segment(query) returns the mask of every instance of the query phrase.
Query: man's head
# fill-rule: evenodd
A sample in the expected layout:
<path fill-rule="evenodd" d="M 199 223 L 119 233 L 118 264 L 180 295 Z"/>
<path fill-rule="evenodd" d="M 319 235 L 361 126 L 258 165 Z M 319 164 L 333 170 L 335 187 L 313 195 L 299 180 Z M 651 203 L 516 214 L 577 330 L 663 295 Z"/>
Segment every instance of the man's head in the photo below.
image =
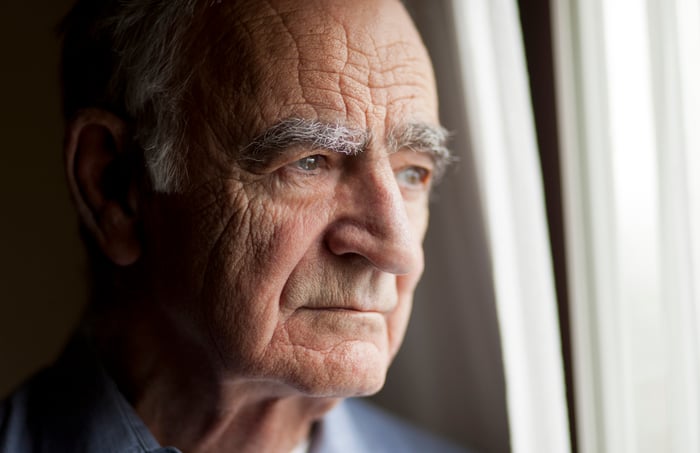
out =
<path fill-rule="evenodd" d="M 382 387 L 387 367 L 401 343 L 410 312 L 413 292 L 423 268 L 422 241 L 428 223 L 428 197 L 432 179 L 445 162 L 444 131 L 438 126 L 436 93 L 428 56 L 402 5 L 396 0 L 242 1 L 106 2 L 100 22 L 79 20 L 94 6 L 79 6 L 67 22 L 64 63 L 65 109 L 70 118 L 66 148 L 68 179 L 85 228 L 111 267 L 109 289 L 123 318 L 148 329 L 169 361 L 188 356 L 217 375 L 260 382 L 277 390 L 315 396 L 346 396 L 371 393 Z M 94 55 L 103 59 L 85 63 L 86 46 Z M 85 35 L 94 37 L 93 45 L 85 46 Z M 105 57 L 104 46 L 115 49 Z M 141 161 L 149 171 L 139 172 Z"/>

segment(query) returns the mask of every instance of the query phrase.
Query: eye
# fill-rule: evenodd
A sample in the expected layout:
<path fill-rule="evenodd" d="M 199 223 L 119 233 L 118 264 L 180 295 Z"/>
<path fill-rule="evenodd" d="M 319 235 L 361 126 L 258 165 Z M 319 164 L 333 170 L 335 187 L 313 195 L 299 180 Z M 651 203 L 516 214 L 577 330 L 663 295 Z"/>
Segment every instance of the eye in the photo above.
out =
<path fill-rule="evenodd" d="M 396 178 L 400 186 L 410 189 L 421 189 L 428 185 L 430 178 L 430 171 L 426 168 L 414 166 L 408 166 L 396 172 Z"/>
<path fill-rule="evenodd" d="M 301 170 L 305 172 L 313 172 L 318 170 L 324 166 L 326 158 L 322 155 L 310 155 L 312 156 L 307 156 L 294 162 L 292 165 L 297 169 Z"/>

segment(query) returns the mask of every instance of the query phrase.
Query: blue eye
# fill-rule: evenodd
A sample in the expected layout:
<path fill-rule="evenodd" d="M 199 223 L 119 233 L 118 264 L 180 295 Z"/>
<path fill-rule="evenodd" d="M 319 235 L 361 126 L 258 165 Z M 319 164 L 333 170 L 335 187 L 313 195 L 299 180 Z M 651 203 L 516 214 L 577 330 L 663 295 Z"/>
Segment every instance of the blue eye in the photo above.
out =
<path fill-rule="evenodd" d="M 426 186 L 429 181 L 430 175 L 430 171 L 421 167 L 411 166 L 399 170 L 396 174 L 396 178 L 399 184 L 403 187 L 414 189 Z"/>
<path fill-rule="evenodd" d="M 325 162 L 325 157 L 322 155 L 312 155 L 303 158 L 297 161 L 292 165 L 299 169 L 308 172 L 312 172 L 317 170 L 323 166 Z"/>

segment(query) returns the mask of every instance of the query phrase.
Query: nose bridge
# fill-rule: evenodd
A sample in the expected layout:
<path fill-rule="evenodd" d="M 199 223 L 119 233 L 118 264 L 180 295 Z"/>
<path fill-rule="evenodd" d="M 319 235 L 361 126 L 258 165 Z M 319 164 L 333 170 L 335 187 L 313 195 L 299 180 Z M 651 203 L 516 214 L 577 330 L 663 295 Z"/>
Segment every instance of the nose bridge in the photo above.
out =
<path fill-rule="evenodd" d="M 403 241 L 410 241 L 411 233 L 410 225 L 402 195 L 390 165 L 383 163 L 372 165 L 364 184 L 361 192 L 357 192 L 361 198 L 365 198 L 369 201 L 365 204 L 368 226 L 377 237 L 387 241 L 398 245 Z"/>
<path fill-rule="evenodd" d="M 347 186 L 349 193 L 347 204 L 341 208 L 343 212 L 329 242 L 332 251 L 337 254 L 352 253 L 362 255 L 376 267 L 382 271 L 397 274 L 407 274 L 422 266 L 420 244 L 413 231 L 401 192 L 387 158 L 379 159 L 364 167 L 360 177 L 352 177 L 352 183 Z"/>

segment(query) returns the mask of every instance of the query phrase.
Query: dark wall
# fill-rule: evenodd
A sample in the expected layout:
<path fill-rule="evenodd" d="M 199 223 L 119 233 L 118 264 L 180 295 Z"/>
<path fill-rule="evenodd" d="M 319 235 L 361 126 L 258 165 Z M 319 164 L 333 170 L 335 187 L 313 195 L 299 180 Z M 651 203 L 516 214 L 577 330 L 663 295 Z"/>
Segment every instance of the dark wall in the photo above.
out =
<path fill-rule="evenodd" d="M 3 141 L 0 156 L 0 254 L 0 394 L 5 394 L 23 378 L 51 360 L 56 355 L 76 321 L 84 301 L 81 279 L 82 267 L 82 249 L 77 237 L 75 217 L 64 185 L 61 160 L 62 122 L 60 116 L 57 74 L 58 46 L 54 31 L 55 25 L 67 9 L 69 0 L 38 0 L 34 1 L 7 1 L 0 3 L 0 54 L 3 60 L 0 71 L 0 135 Z"/>

